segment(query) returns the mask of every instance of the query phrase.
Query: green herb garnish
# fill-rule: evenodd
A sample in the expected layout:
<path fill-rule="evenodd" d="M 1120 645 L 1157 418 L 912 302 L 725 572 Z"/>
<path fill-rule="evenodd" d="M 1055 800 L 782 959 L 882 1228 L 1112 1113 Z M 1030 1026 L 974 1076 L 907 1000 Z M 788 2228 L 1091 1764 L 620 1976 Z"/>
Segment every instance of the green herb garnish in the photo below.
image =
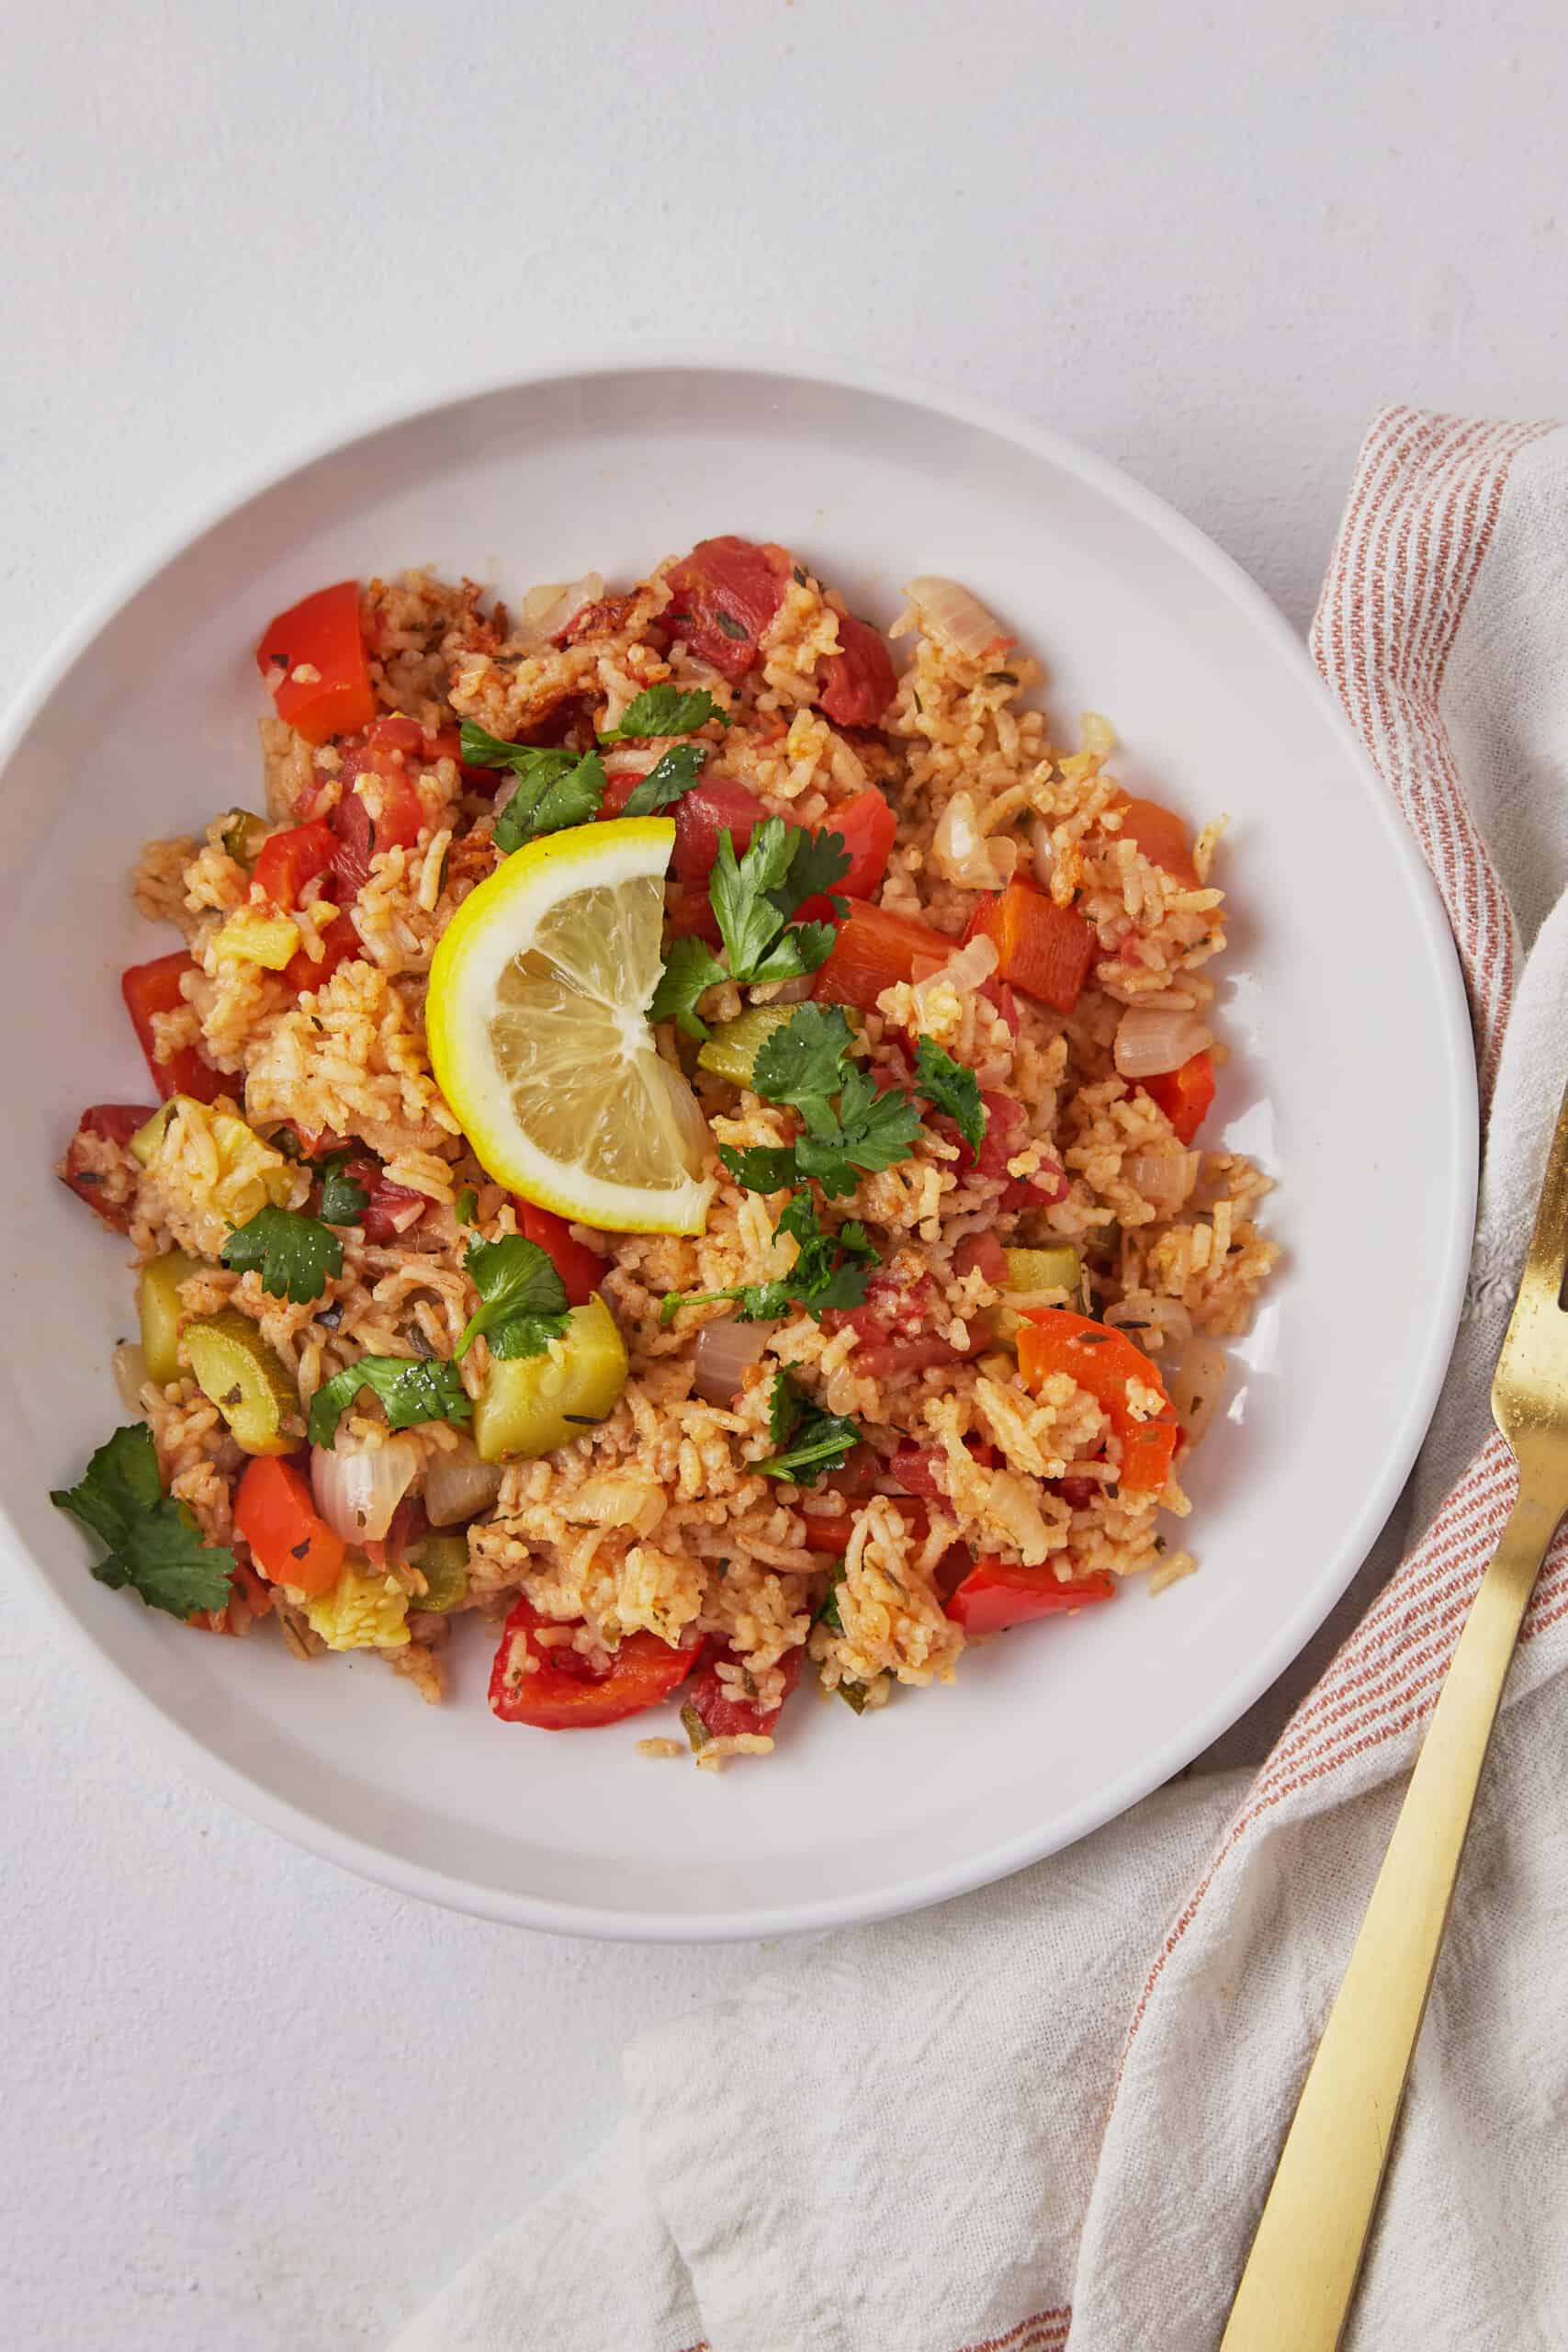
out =
<path fill-rule="evenodd" d="M 91 1569 L 95 1578 L 112 1589 L 133 1589 L 146 1604 L 184 1619 L 199 1611 L 220 1611 L 227 1605 L 236 1562 L 231 1549 L 207 1544 L 190 1507 L 164 1494 L 153 1441 L 144 1423 L 120 1427 L 94 1453 L 83 1478 L 71 1489 L 51 1491 L 51 1503 L 79 1519 L 104 1544 L 106 1556 Z"/>
<path fill-rule="evenodd" d="M 459 1423 L 470 1419 L 472 1408 L 454 1363 L 432 1359 L 367 1355 L 333 1376 L 317 1392 L 310 1408 L 309 1432 L 311 1444 L 330 1449 L 334 1442 L 338 1421 L 364 1388 L 369 1388 L 384 1405 L 389 1428 L 396 1430 L 435 1419 Z"/>
<path fill-rule="evenodd" d="M 221 1261 L 233 1272 L 258 1271 L 263 1288 L 271 1295 L 300 1305 L 321 1295 L 329 1278 L 342 1273 L 343 1246 L 338 1235 L 319 1219 L 268 1204 L 243 1225 L 232 1230 L 220 1251 Z"/>
<path fill-rule="evenodd" d="M 808 899 L 829 893 L 852 863 L 840 836 L 785 827 L 782 820 L 770 817 L 755 829 L 744 852 L 738 856 L 730 831 L 721 832 L 708 890 L 728 962 L 723 964 L 701 940 L 690 937 L 674 942 L 650 1007 L 650 1019 L 674 1019 L 691 1035 L 705 1039 L 709 1032 L 695 1012 L 696 1001 L 706 989 L 730 979 L 741 985 L 761 985 L 799 978 L 818 969 L 831 951 L 837 932 L 828 922 L 792 922 L 795 910 Z M 847 910 L 842 898 L 829 899 L 836 914 Z"/>
<path fill-rule="evenodd" d="M 660 1307 L 660 1328 L 668 1328 L 682 1306 L 734 1300 L 741 1321 L 773 1319 L 801 1305 L 818 1318 L 828 1309 L 850 1309 L 864 1303 L 869 1267 L 878 1262 L 875 1249 L 863 1225 L 852 1219 L 836 1230 L 821 1227 L 810 1192 L 794 1194 L 779 1218 L 777 1230 L 789 1234 L 798 1244 L 797 1259 L 786 1275 L 763 1283 L 738 1285 L 705 1294 L 669 1294 Z"/>
<path fill-rule="evenodd" d="M 792 1146 L 719 1149 L 725 1167 L 750 1189 L 766 1192 L 814 1178 L 829 1198 L 854 1192 L 863 1174 L 880 1171 L 908 1157 L 920 1130 L 916 1107 L 895 1087 L 879 1091 L 871 1075 L 849 1059 L 853 1038 L 842 1009 L 807 1003 L 766 1039 L 757 1053 L 750 1084 L 755 1093 L 799 1110 L 806 1130 Z"/>
<path fill-rule="evenodd" d="M 592 820 L 597 816 L 606 785 L 605 772 L 596 752 L 581 755 L 566 749 L 516 744 L 496 737 L 468 720 L 461 725 L 461 758 L 466 764 L 510 769 L 518 778 L 516 788 L 496 816 L 493 839 L 505 855 L 545 834 Z"/>
<path fill-rule="evenodd" d="M 466 1185 L 458 1192 L 455 1204 L 455 1216 L 459 1226 L 471 1227 L 476 1221 L 478 1200 L 477 1191 L 473 1186 Z"/>
<path fill-rule="evenodd" d="M 972 1069 L 953 1058 L 931 1038 L 921 1035 L 916 1044 L 917 1083 L 921 1093 L 936 1110 L 953 1118 L 963 1138 L 977 1156 L 986 1132 L 987 1120 L 977 1077 Z"/>
<path fill-rule="evenodd" d="M 707 747 L 692 742 L 671 745 L 647 776 L 637 785 L 621 811 L 625 817 L 639 817 L 654 814 L 677 801 L 698 782 Z"/>
<path fill-rule="evenodd" d="M 345 1149 L 330 1155 L 319 1163 L 321 1183 L 321 1217 L 329 1224 L 343 1226 L 357 1224 L 369 1201 L 369 1193 L 367 1187 L 346 1172 L 349 1160 L 355 1155 Z"/>
<path fill-rule="evenodd" d="M 482 1302 L 461 1333 L 454 1355 L 459 1360 L 481 1332 L 487 1339 L 492 1354 L 502 1358 L 520 1358 L 545 1353 L 551 1340 L 564 1336 L 570 1314 L 564 1283 L 547 1250 L 522 1236 L 507 1236 L 492 1243 L 476 1241 L 468 1250 L 464 1266 Z"/>
<path fill-rule="evenodd" d="M 809 1399 L 786 1370 L 775 1376 L 771 1395 L 769 1429 L 776 1452 L 754 1465 L 763 1475 L 785 1478 L 803 1486 L 814 1486 L 824 1472 L 840 1468 L 863 1435 L 858 1425 L 852 1418 L 829 1414 Z"/>
<path fill-rule="evenodd" d="M 721 711 L 707 690 L 685 690 L 667 682 L 642 690 L 627 706 L 615 728 L 600 732 L 600 741 L 608 742 L 692 734 L 715 718 L 726 721 L 728 715 Z"/>

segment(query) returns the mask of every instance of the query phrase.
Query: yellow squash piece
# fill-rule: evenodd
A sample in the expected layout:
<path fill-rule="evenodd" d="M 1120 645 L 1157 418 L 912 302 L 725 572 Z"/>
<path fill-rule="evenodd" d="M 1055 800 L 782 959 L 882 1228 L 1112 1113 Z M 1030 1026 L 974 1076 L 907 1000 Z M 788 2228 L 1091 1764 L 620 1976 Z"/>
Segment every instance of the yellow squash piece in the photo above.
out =
<path fill-rule="evenodd" d="M 306 1602 L 306 1614 L 311 1627 L 332 1650 L 367 1649 L 390 1650 L 407 1645 L 411 1638 L 407 1624 L 409 1596 L 395 1577 L 371 1570 L 363 1559 L 352 1558 L 332 1590 Z"/>
<path fill-rule="evenodd" d="M 715 1186 L 708 1129 L 684 1075 L 660 1056 L 646 1014 L 660 975 L 664 872 L 675 834 L 671 820 L 649 817 L 570 828 L 523 847 L 469 895 L 444 933 L 432 966 L 425 1013 L 434 1073 L 479 1159 L 493 1179 L 524 1198 L 603 1230 L 701 1232 Z"/>
<path fill-rule="evenodd" d="M 1077 1249 L 1070 1244 L 1034 1249 L 1007 1248 L 1003 1253 L 1007 1267 L 1004 1292 L 1027 1296 L 1040 1303 L 1055 1303 L 1040 1299 L 1041 1293 L 1066 1293 L 1068 1299 L 1077 1301 L 1082 1289 L 1082 1261 Z M 1017 1308 L 1005 1298 L 989 1313 L 990 1335 L 998 1344 L 1010 1348 L 1015 1342 L 1021 1317 Z"/>
<path fill-rule="evenodd" d="M 301 944 L 299 927 L 286 916 L 265 914 L 260 908 L 244 907 L 232 913 L 209 943 L 212 955 L 220 959 L 251 962 L 268 969 L 281 971 L 292 959 Z"/>
<path fill-rule="evenodd" d="M 249 1454 L 280 1454 L 297 1450 L 304 1437 L 295 1379 L 250 1319 L 236 1309 L 228 1309 L 215 1316 L 195 1319 L 186 1326 L 185 1342 L 193 1373 L 204 1394 L 217 1404 L 239 1445 Z"/>
<path fill-rule="evenodd" d="M 182 1312 L 179 1285 L 201 1270 L 202 1261 L 184 1251 L 171 1250 L 152 1260 L 142 1268 L 139 1281 L 138 1298 L 141 1344 L 150 1378 L 164 1386 L 179 1378 L 179 1329 Z"/>
<path fill-rule="evenodd" d="M 209 1259 L 216 1259 L 232 1228 L 246 1223 L 266 1204 L 287 1205 L 303 1184 L 298 1170 L 237 1115 L 183 1095 L 175 1095 L 130 1138 L 130 1150 L 154 1175 L 167 1168 L 166 1193 L 173 1206 L 170 1222 L 177 1238 Z M 188 1152 L 202 1179 L 193 1187 L 182 1165 Z"/>
<path fill-rule="evenodd" d="M 585 1306 L 572 1311 L 565 1336 L 542 1355 L 513 1359 L 493 1358 L 473 1418 L 473 1439 L 483 1461 L 538 1457 L 568 1443 L 609 1413 L 626 1385 L 629 1366 L 624 1341 L 603 1295 L 596 1293 Z"/>

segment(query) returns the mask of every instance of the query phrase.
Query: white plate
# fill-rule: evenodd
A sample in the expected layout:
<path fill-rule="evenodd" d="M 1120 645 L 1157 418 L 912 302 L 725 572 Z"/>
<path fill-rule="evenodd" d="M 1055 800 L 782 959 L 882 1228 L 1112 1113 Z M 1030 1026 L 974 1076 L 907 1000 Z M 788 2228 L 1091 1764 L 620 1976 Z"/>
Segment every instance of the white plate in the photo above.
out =
<path fill-rule="evenodd" d="M 1434 1402 L 1456 1322 L 1473 1207 L 1475 1113 L 1468 1023 L 1450 941 L 1427 875 L 1291 630 L 1231 563 L 1150 494 L 1045 432 L 842 370 L 686 356 L 586 365 L 396 419 L 256 490 L 90 617 L 8 737 L 3 911 L 8 1010 L 0 1056 L 15 1194 L 3 1256 L 9 1311 L 0 1475 L 17 1574 L 39 1585 L 83 1657 L 107 1663 L 220 1790 L 318 1851 L 408 1891 L 497 1917 L 576 1933 L 674 1939 L 762 1935 L 899 1912 L 993 1879 L 1088 1832 L 1166 1779 L 1230 1724 L 1287 1664 L 1344 1589 L 1405 1476 Z M 874 1718 L 802 1698 L 773 1759 L 712 1777 L 634 1755 L 646 1721 L 578 1739 L 496 1725 L 484 1703 L 488 1643 L 467 1645 L 450 1704 L 428 1711 L 374 1658 L 298 1666 L 276 1641 L 202 1639 L 92 1581 L 81 1536 L 47 1501 L 119 1419 L 107 1358 L 133 1321 L 124 1251 L 48 1175 L 83 1104 L 148 1094 L 116 988 L 119 967 L 172 945 L 129 912 L 124 876 L 140 842 L 256 797 L 259 689 L 249 650 L 270 614 L 321 582 L 428 560 L 509 589 L 598 567 L 614 580 L 722 530 L 783 540 L 883 622 L 915 571 L 966 580 L 1047 662 L 1054 711 L 1109 714 L 1124 745 L 1120 775 L 1197 820 L 1231 813 L 1222 878 L 1235 899 L 1222 1026 L 1233 1049 L 1214 1129 L 1281 1179 L 1268 1219 L 1288 1259 L 1248 1342 L 1242 1385 L 1191 1474 L 1199 1575 L 1155 1600 L 1134 1586 L 1111 1609 L 1021 1632 L 965 1657 L 954 1689 L 903 1695 Z"/>

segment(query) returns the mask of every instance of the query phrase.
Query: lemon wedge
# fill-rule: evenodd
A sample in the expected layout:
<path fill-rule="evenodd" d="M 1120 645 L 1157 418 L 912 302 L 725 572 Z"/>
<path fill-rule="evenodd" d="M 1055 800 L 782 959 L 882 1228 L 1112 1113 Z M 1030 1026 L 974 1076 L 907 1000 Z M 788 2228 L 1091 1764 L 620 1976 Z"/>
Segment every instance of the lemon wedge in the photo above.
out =
<path fill-rule="evenodd" d="M 664 875 L 675 832 L 669 818 L 638 818 L 574 827 L 518 850 L 466 899 L 442 936 L 431 969 L 425 1017 L 434 1076 L 486 1171 L 509 1190 L 559 1215 L 610 1231 L 701 1232 L 716 1179 L 704 1172 L 712 1147 L 706 1122 L 682 1074 L 660 1057 L 646 1014 L 660 977 Z"/>

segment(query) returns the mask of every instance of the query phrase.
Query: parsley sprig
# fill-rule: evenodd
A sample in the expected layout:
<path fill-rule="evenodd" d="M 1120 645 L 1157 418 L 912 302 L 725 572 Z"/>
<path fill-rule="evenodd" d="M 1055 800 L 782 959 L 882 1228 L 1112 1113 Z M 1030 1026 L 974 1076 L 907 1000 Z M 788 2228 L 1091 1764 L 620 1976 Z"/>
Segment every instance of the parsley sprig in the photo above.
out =
<path fill-rule="evenodd" d="M 106 1556 L 91 1569 L 96 1579 L 114 1589 L 131 1588 L 148 1605 L 184 1619 L 197 1611 L 224 1609 L 237 1565 L 231 1549 L 206 1543 L 190 1507 L 164 1494 L 152 1438 L 144 1423 L 120 1427 L 93 1454 L 83 1478 L 72 1488 L 51 1491 L 51 1502 L 76 1518 L 103 1543 Z"/>
<path fill-rule="evenodd" d="M 953 1118 L 962 1137 L 977 1156 L 986 1132 L 987 1117 L 976 1072 L 953 1057 L 931 1038 L 922 1035 L 916 1043 L 917 1084 L 920 1092 L 934 1109 Z"/>
<path fill-rule="evenodd" d="M 889 1168 L 909 1156 L 921 1125 L 916 1107 L 896 1088 L 880 1091 L 869 1073 L 849 1059 L 853 1038 L 842 1009 L 807 1003 L 766 1040 L 756 1056 L 750 1086 L 759 1095 L 798 1110 L 805 1130 L 792 1146 L 719 1148 L 724 1166 L 747 1188 L 768 1193 L 814 1178 L 829 1198 L 855 1192 L 862 1176 Z"/>
<path fill-rule="evenodd" d="M 728 963 L 721 962 L 702 939 L 689 934 L 673 942 L 649 1011 L 652 1020 L 674 1019 L 688 1035 L 705 1040 L 709 1032 L 694 1009 L 703 991 L 729 978 L 741 985 L 760 985 L 796 978 L 817 970 L 830 953 L 837 934 L 830 922 L 793 922 L 795 910 L 809 899 L 828 894 L 835 913 L 843 914 L 848 903 L 830 893 L 852 863 L 840 835 L 787 827 L 779 818 L 769 818 L 757 827 L 739 857 L 729 830 L 721 832 L 708 892 Z"/>
<path fill-rule="evenodd" d="M 582 755 L 568 749 L 518 744 L 494 736 L 472 721 L 463 721 L 460 732 L 461 759 L 466 765 L 510 769 L 517 779 L 516 788 L 496 816 L 494 830 L 495 845 L 507 854 L 546 833 L 592 821 L 597 816 L 606 786 L 605 771 L 596 751 Z"/>
<path fill-rule="evenodd" d="M 769 1432 L 776 1452 L 753 1465 L 764 1475 L 789 1479 L 798 1485 L 814 1486 L 823 1473 L 840 1468 L 863 1435 L 853 1418 L 829 1414 L 807 1396 L 786 1369 L 775 1376 L 770 1398 Z"/>
<path fill-rule="evenodd" d="M 455 1364 L 442 1360 L 367 1355 L 335 1374 L 315 1393 L 309 1414 L 309 1433 L 311 1444 L 331 1449 L 341 1417 L 364 1389 L 369 1389 L 382 1402 L 389 1429 L 397 1430 L 433 1420 L 468 1421 L 473 1410 Z"/>
<path fill-rule="evenodd" d="M 467 1251 L 464 1266 L 482 1302 L 461 1333 L 454 1355 L 459 1360 L 481 1333 L 487 1338 L 491 1354 L 502 1358 L 519 1358 L 545 1353 L 551 1340 L 564 1336 L 570 1315 L 564 1283 L 547 1250 L 522 1236 L 507 1236 L 494 1242 L 475 1241 Z"/>
<path fill-rule="evenodd" d="M 728 725 L 729 715 L 720 710 L 708 690 L 684 690 L 668 682 L 644 689 L 629 702 L 615 728 L 599 732 L 602 743 L 678 736 L 694 733 L 715 718 Z"/>
<path fill-rule="evenodd" d="M 817 1318 L 829 1309 L 851 1309 L 863 1303 L 870 1267 L 877 1262 L 877 1251 L 863 1226 L 852 1219 L 835 1230 L 822 1227 L 810 1192 L 794 1194 L 778 1219 L 777 1231 L 790 1235 L 798 1243 L 798 1256 L 787 1274 L 766 1282 L 732 1286 L 705 1294 L 668 1294 L 660 1307 L 660 1328 L 668 1328 L 682 1306 L 735 1301 L 740 1321 L 773 1319 L 802 1305 Z"/>
<path fill-rule="evenodd" d="M 219 1252 L 222 1262 L 233 1272 L 258 1271 L 263 1288 L 270 1295 L 301 1305 L 321 1296 L 329 1278 L 342 1274 L 344 1247 L 337 1234 L 320 1219 L 268 1204 L 244 1224 L 231 1231 Z"/>

